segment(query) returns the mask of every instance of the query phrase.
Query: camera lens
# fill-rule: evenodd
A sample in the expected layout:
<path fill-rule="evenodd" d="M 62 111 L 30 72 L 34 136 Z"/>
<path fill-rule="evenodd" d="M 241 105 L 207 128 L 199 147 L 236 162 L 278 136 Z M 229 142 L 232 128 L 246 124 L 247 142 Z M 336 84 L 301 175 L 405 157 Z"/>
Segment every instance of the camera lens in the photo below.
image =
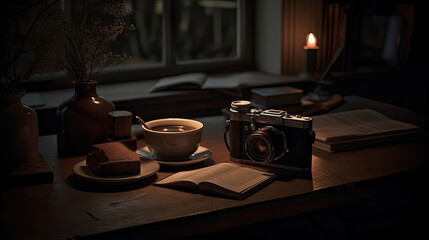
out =
<path fill-rule="evenodd" d="M 267 159 L 272 158 L 269 156 L 273 153 L 272 152 L 270 148 L 270 143 L 264 138 L 252 136 L 249 140 L 248 143 L 248 150 L 248 155 L 252 156 L 251 158 L 254 160 L 260 161 L 264 161 Z"/>
<path fill-rule="evenodd" d="M 245 150 L 249 158 L 252 160 L 260 162 L 270 162 L 277 159 L 284 154 L 286 147 L 286 139 L 283 133 L 277 129 L 271 126 L 266 126 L 251 134 L 246 140 L 245 146 Z"/>

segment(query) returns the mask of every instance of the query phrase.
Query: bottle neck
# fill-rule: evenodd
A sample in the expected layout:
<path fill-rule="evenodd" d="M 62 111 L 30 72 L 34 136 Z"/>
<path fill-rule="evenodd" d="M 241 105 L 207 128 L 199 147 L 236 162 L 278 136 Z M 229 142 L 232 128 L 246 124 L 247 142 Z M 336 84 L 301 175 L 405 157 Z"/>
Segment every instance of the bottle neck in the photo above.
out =
<path fill-rule="evenodd" d="M 97 82 L 96 81 L 92 81 L 78 82 L 73 82 L 73 83 L 75 90 L 75 95 L 80 96 L 86 95 L 89 96 L 98 96 L 96 89 Z"/>
<path fill-rule="evenodd" d="M 24 96 L 25 92 L 24 90 L 17 90 L 15 91 L 10 93 L 4 94 L 0 94 L 0 106 L 4 107 L 7 106 L 19 104 L 21 104 L 21 98 Z"/>

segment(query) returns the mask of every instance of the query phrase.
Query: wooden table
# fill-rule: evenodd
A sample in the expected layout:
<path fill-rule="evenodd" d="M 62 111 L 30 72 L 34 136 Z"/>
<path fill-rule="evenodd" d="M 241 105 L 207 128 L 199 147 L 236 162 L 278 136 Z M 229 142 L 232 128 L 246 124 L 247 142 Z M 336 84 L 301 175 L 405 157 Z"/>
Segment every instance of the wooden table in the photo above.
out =
<path fill-rule="evenodd" d="M 238 200 L 209 196 L 153 186 L 152 183 L 180 170 L 185 170 L 229 161 L 229 153 L 223 143 L 223 135 L 225 119 L 221 116 L 198 118 L 205 124 L 202 145 L 211 149 L 213 153 L 212 158 L 200 164 L 184 168 L 162 168 L 156 175 L 135 183 L 123 186 L 107 186 L 81 180 L 72 173 L 72 167 L 84 158 L 84 156 L 58 159 L 56 152 L 56 136 L 52 135 L 40 137 L 40 151 L 54 172 L 54 183 L 10 189 L 2 192 L 2 207 L 1 218 L 3 235 L 12 238 L 49 239 L 58 239 L 78 237 L 91 237 L 98 238 L 126 236 L 130 238 L 153 237 L 162 238 L 195 236 L 260 222 L 292 216 L 373 197 L 385 192 L 405 188 L 419 195 L 421 187 L 426 187 L 427 182 L 422 178 L 429 165 L 429 157 L 428 142 L 422 140 L 411 142 L 332 154 L 313 149 L 312 179 L 292 178 L 287 174 L 282 174 L 277 180 L 244 200 Z M 343 105 L 338 107 L 334 111 L 366 107 L 372 107 L 390 116 L 424 125 L 425 121 L 419 115 L 407 110 L 357 97 L 346 97 Z M 140 146 L 145 143 L 140 139 Z"/>

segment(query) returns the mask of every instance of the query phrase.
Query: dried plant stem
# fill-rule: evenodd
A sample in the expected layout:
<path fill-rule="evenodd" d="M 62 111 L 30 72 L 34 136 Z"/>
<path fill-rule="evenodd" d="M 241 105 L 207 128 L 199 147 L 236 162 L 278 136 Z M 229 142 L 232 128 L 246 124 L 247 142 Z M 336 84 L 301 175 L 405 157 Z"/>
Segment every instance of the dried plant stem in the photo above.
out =
<path fill-rule="evenodd" d="M 36 65 L 35 59 L 31 59 L 27 65 L 22 65 L 21 62 L 22 56 L 35 50 L 35 47 L 31 47 L 32 45 L 37 46 L 37 44 L 30 38 L 34 32 L 40 21 L 51 7 L 59 1 L 57 0 L 39 0 L 35 2 L 26 1 L 23 8 L 20 4 L 10 3 L 6 3 L 6 7 L 10 7 L 10 16 L 6 16 L 5 19 L 10 19 L 10 24 L 14 27 L 8 28 L 1 28 L 7 32 L 2 32 L 4 37 L 0 43 L 6 51 L 2 53 L 0 64 L 0 91 L 9 91 L 13 88 L 19 87 L 24 78 L 28 77 L 33 72 Z M 19 10 L 13 7 L 18 5 Z M 31 17 L 25 16 L 26 12 Z M 30 23 L 27 27 L 26 23 Z"/>
<path fill-rule="evenodd" d="M 101 45 L 104 41 L 104 37 L 99 41 L 98 41 L 97 45 L 94 52 L 93 52 L 91 60 L 89 76 L 89 79 L 92 79 L 93 74 L 92 76 L 94 66 L 94 62 Z M 98 71 L 97 72 L 98 74 Z"/>
<path fill-rule="evenodd" d="M 71 29 L 67 40 L 66 54 L 63 65 L 65 70 L 74 81 L 86 81 L 93 80 L 94 76 L 113 63 L 116 56 L 109 52 L 107 54 L 103 48 L 103 44 L 115 41 L 117 37 L 123 33 L 126 25 L 122 18 L 126 16 L 129 10 L 126 7 L 125 0 L 85 1 L 82 0 L 80 5 L 82 7 L 76 16 L 79 22 L 73 23 L 72 21 L 70 24 Z"/>

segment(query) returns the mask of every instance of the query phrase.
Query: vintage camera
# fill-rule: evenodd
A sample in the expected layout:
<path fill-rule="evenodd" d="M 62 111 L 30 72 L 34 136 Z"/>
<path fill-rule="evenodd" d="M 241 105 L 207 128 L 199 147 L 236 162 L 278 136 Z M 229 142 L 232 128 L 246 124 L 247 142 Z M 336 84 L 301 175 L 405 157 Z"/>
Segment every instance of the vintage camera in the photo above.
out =
<path fill-rule="evenodd" d="M 296 171 L 311 172 L 312 154 L 312 144 L 315 139 L 315 134 L 312 128 L 312 118 L 298 115 L 291 115 L 284 111 L 272 109 L 266 110 L 255 108 L 251 108 L 249 101 L 241 100 L 231 102 L 230 114 L 230 118 L 226 123 L 225 142 L 230 151 L 230 157 L 232 161 L 246 163 L 256 164 Z M 229 146 L 226 134 L 229 130 Z"/>

